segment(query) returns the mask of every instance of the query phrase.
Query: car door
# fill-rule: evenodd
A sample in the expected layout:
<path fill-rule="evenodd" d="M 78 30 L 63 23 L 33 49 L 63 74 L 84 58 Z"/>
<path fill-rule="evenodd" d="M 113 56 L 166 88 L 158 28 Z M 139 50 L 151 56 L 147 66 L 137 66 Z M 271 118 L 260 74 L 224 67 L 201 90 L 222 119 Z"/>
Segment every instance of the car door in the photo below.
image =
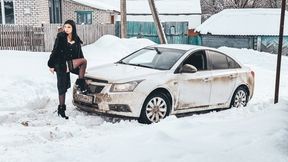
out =
<path fill-rule="evenodd" d="M 193 65 L 197 68 L 197 72 L 193 73 L 179 73 L 177 74 L 178 86 L 178 103 L 176 107 L 176 109 L 188 109 L 204 107 L 208 107 L 209 105 L 210 94 L 211 86 L 211 80 L 210 78 L 211 72 L 207 70 L 207 62 L 206 55 L 204 50 L 200 51 L 198 51 L 193 53 L 184 60 L 180 66 L 187 64 Z"/>
<path fill-rule="evenodd" d="M 219 107 L 226 105 L 230 103 L 229 99 L 233 94 L 238 74 L 236 68 L 237 70 L 237 63 L 231 58 L 226 55 L 216 51 L 208 50 L 206 51 L 208 58 L 208 68 L 211 69 L 211 90 L 210 105 L 214 106 Z"/>

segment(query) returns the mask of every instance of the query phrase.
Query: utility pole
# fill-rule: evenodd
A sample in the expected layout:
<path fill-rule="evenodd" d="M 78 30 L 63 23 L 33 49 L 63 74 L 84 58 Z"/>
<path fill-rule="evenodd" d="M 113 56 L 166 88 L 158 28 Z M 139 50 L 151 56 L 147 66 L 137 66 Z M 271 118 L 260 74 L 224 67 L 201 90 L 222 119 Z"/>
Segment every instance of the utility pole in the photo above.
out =
<path fill-rule="evenodd" d="M 121 14 L 121 22 L 120 26 L 121 30 L 120 37 L 122 38 L 126 38 L 127 36 L 127 19 L 126 12 L 127 14 L 126 7 L 126 0 L 120 0 L 120 8 L 121 12 L 120 10 Z"/>
<path fill-rule="evenodd" d="M 160 40 L 160 43 L 163 44 L 167 44 L 167 39 L 163 30 L 163 28 L 159 18 L 157 10 L 155 4 L 154 0 L 148 0 L 151 11 L 154 21 L 155 24 L 157 29 L 158 36 Z"/>
<path fill-rule="evenodd" d="M 279 35 L 278 52 L 277 59 L 277 63 L 276 76 L 275 89 L 274 104 L 278 103 L 279 86 L 280 80 L 281 63 L 282 50 L 283 36 L 284 25 L 285 13 L 286 0 L 282 0 L 281 11 L 280 26 Z"/>
<path fill-rule="evenodd" d="M 0 0 L 1 4 L 0 6 L 2 18 L 2 24 L 6 24 L 6 23 L 5 20 L 6 22 L 5 17 L 5 12 L 4 1 Z"/>

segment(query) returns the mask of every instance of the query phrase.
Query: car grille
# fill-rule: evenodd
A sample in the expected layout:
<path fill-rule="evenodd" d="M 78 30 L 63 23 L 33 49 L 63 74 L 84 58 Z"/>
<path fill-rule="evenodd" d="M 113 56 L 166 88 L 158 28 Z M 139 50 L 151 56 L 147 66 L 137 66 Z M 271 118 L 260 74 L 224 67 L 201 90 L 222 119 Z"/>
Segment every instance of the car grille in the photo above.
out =
<path fill-rule="evenodd" d="M 87 110 L 88 109 L 99 109 L 99 107 L 97 103 L 91 104 L 87 104 L 89 103 L 82 102 L 75 100 L 74 99 L 74 103 L 78 104 L 79 105 L 85 106 Z"/>
<path fill-rule="evenodd" d="M 109 109 L 113 111 L 122 112 L 131 112 L 131 110 L 129 106 L 125 104 L 109 104 Z"/>
<path fill-rule="evenodd" d="M 90 84 L 89 86 L 88 84 L 88 91 L 91 93 L 99 93 L 103 90 L 104 86 L 98 85 L 94 85 Z"/>
<path fill-rule="evenodd" d="M 93 82 L 104 83 L 108 83 L 108 80 L 97 79 L 93 78 L 86 78 L 88 77 L 84 78 L 87 80 L 91 80 Z"/>
<path fill-rule="evenodd" d="M 99 79 L 91 78 L 86 77 L 85 80 L 86 78 L 86 83 L 88 83 L 88 88 L 87 88 L 89 93 L 101 93 L 101 92 L 105 86 L 108 82 L 107 80 L 103 80 Z"/>

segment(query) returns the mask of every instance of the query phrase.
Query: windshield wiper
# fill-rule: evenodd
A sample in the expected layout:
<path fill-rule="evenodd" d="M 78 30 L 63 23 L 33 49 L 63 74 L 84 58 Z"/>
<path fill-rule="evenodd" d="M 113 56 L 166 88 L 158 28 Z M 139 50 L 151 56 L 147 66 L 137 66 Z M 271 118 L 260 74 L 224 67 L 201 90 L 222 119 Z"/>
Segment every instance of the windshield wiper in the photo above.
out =
<path fill-rule="evenodd" d="M 156 50 L 157 54 L 161 54 L 161 51 L 156 47 L 153 48 Z"/>
<path fill-rule="evenodd" d="M 127 64 L 127 63 L 122 61 L 122 60 L 118 61 L 115 63 L 123 64 Z"/>
<path fill-rule="evenodd" d="M 155 69 L 153 67 L 141 64 L 128 64 L 130 65 L 142 67 L 150 68 Z"/>

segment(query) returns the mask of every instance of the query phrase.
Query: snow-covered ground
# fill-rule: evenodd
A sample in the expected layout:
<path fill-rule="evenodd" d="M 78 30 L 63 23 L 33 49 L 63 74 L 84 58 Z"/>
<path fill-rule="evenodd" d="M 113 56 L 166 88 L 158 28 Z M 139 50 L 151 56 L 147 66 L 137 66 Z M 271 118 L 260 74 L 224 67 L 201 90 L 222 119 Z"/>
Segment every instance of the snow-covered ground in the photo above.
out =
<path fill-rule="evenodd" d="M 77 111 L 71 102 L 72 98 L 71 88 L 68 92 L 66 101 L 68 109 L 69 120 L 65 120 L 59 117 L 54 113 L 58 104 L 56 84 L 56 76 L 48 72 L 47 61 L 50 53 L 10 51 L 0 51 L 0 76 L 1 80 L 0 89 L 0 162 L 52 162 L 64 161 L 75 162 L 81 161 L 86 162 L 113 162 L 117 161 L 124 162 L 234 162 L 288 162 L 288 156 L 288 60 L 287 56 L 282 58 L 282 67 L 279 104 L 273 105 L 275 79 L 276 55 L 244 49 L 235 49 L 221 46 L 220 50 L 229 53 L 245 64 L 249 66 L 255 71 L 256 77 L 255 93 L 251 101 L 246 108 L 235 108 L 223 111 L 178 118 L 171 116 L 156 124 L 146 125 L 140 124 L 136 121 L 123 120 L 116 122 L 110 119 Z M 88 61 L 89 67 L 115 61 L 137 49 L 153 43 L 145 39 L 120 39 L 113 36 L 105 36 L 93 44 L 83 47 L 84 54 Z M 72 83 L 77 77 L 72 75 Z"/>

